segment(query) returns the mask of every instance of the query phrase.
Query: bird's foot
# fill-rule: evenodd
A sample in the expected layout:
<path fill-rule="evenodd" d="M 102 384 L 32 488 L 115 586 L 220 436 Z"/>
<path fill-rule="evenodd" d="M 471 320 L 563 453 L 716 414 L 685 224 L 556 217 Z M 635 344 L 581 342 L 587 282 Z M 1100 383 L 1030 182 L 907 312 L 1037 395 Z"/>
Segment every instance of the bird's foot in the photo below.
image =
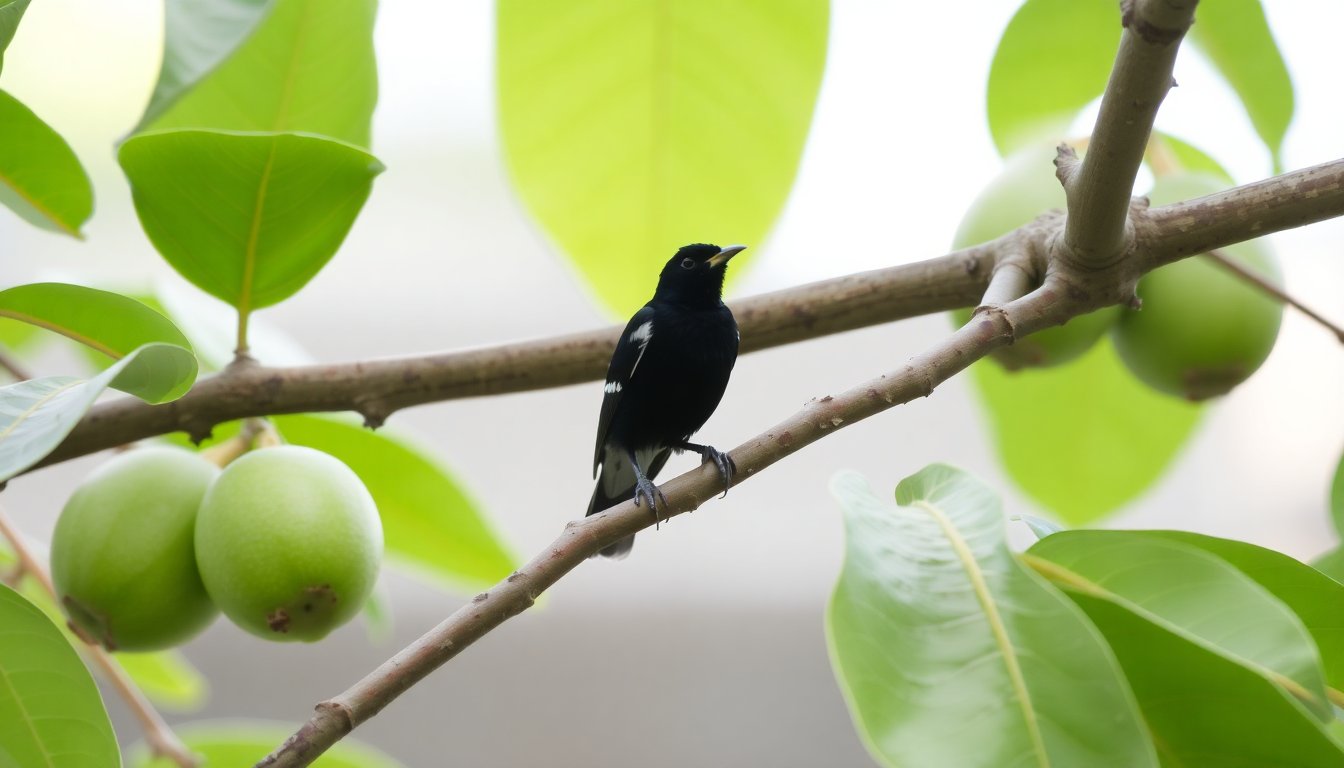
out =
<path fill-rule="evenodd" d="M 736 465 L 730 454 L 719 451 L 711 446 L 705 446 L 702 457 L 705 462 L 711 462 L 716 466 L 723 481 L 724 489 L 721 498 L 726 497 L 728 490 L 731 486 L 736 472 Z"/>
<path fill-rule="evenodd" d="M 662 520 L 667 519 L 660 515 L 659 507 L 668 505 L 666 498 L 661 490 L 645 477 L 640 476 L 637 481 L 634 497 L 634 503 L 638 506 L 642 506 L 641 499 L 647 501 L 649 509 L 653 513 L 655 520 L 655 529 L 657 530 Z"/>

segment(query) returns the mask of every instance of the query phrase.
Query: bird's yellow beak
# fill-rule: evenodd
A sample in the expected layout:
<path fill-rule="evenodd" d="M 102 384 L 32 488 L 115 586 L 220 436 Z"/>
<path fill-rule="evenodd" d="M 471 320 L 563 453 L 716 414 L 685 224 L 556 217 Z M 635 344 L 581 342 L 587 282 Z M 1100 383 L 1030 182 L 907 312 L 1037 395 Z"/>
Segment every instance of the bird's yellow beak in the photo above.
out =
<path fill-rule="evenodd" d="M 711 268 L 716 268 L 725 263 L 738 253 L 746 249 L 746 245 L 731 245 L 724 248 L 708 260 L 708 263 Z"/>

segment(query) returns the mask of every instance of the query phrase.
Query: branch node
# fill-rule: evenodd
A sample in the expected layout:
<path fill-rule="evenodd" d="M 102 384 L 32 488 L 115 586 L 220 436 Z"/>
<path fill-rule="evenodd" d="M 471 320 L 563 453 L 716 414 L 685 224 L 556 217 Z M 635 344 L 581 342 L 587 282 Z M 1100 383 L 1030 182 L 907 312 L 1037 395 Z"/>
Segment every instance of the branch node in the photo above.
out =
<path fill-rule="evenodd" d="M 360 407 L 359 412 L 363 418 L 363 426 L 371 430 L 376 430 L 384 424 L 390 412 L 382 406 L 367 404 Z"/>
<path fill-rule="evenodd" d="M 1056 156 L 1053 161 L 1056 168 L 1056 177 L 1066 189 L 1079 168 L 1080 161 L 1076 152 L 1068 143 L 1060 143 L 1056 150 Z"/>

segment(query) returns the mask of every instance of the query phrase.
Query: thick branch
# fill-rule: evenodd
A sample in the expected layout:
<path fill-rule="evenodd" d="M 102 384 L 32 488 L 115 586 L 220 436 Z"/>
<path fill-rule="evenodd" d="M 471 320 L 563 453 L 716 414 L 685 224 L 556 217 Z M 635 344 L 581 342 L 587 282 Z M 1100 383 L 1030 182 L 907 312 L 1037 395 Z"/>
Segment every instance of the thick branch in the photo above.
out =
<path fill-rule="evenodd" d="M 495 627 L 530 607 L 540 594 L 603 547 L 654 524 L 648 510 L 628 502 L 600 514 L 570 523 L 556 541 L 502 582 L 480 595 L 342 694 L 317 706 L 316 715 L 271 755 L 257 764 L 258 768 L 291 768 L 308 765 L 341 737 L 382 710 L 391 701 Z M 1053 284 L 994 312 L 978 315 L 939 345 L 902 366 L 839 395 L 813 400 L 790 418 L 732 451 L 739 483 L 752 478 L 761 471 L 829 433 L 910 400 L 929 395 L 936 386 L 998 347 L 1011 342 L 1013 329 L 1025 334 L 1058 322 L 1072 310 Z M 666 515 L 693 511 L 721 491 L 719 475 L 710 465 L 703 465 L 660 486 L 667 498 Z"/>
<path fill-rule="evenodd" d="M 215 424 L 250 416 L 326 411 L 358 411 L 374 427 L 400 408 L 450 399 L 541 389 L 597 380 L 603 375 L 621 327 L 615 327 L 547 339 L 419 357 L 285 368 L 241 364 L 220 375 L 200 381 L 187 395 L 172 403 L 152 407 L 131 397 L 96 406 L 40 467 L 147 437 L 180 431 L 203 439 Z M 996 245 L 991 243 L 922 262 L 851 275 L 733 302 L 733 309 L 741 329 L 744 353 L 853 329 L 975 304 L 988 282 Z"/>
<path fill-rule="evenodd" d="M 1068 216 L 1064 237 L 1065 249 L 1081 264 L 1100 266 L 1113 262 L 1127 250 L 1125 231 L 1134 183 L 1159 106 L 1173 83 L 1172 75 L 1179 44 L 1193 20 L 1197 0 L 1126 0 L 1122 3 L 1124 32 L 1086 154 L 1077 169 L 1067 173 L 1062 165 L 1060 176 L 1067 194 Z"/>

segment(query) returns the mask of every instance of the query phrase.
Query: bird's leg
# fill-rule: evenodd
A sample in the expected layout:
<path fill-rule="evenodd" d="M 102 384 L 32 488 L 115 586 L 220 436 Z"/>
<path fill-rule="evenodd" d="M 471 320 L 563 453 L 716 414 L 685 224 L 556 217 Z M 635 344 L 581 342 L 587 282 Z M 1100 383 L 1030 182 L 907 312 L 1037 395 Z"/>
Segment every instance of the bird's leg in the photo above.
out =
<path fill-rule="evenodd" d="M 655 525 L 656 531 L 661 521 L 658 508 L 659 504 L 666 505 L 667 501 L 662 491 L 650 481 L 639 464 L 634 452 L 628 450 L 628 457 L 637 479 L 634 496 L 634 501 L 637 506 L 641 506 L 641 497 L 647 501 L 650 509 L 653 513 L 655 518 Z"/>
<path fill-rule="evenodd" d="M 671 447 L 679 450 L 688 451 L 693 451 L 701 455 L 703 462 L 711 462 L 716 466 L 723 481 L 724 487 L 723 497 L 725 498 L 736 471 L 736 466 L 732 458 L 728 453 L 720 451 L 711 446 L 686 442 L 682 442 Z"/>

